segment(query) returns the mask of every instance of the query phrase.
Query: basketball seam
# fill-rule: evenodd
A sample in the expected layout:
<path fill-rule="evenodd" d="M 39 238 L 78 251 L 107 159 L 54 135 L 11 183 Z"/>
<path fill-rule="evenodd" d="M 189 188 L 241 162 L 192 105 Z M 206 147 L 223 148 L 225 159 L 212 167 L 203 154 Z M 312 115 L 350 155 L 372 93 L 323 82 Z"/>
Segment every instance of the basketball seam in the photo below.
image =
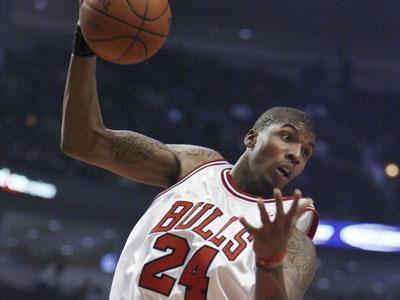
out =
<path fill-rule="evenodd" d="M 143 46 L 145 53 L 145 58 L 142 60 L 141 61 L 145 60 L 148 56 L 148 51 L 147 46 L 144 41 L 139 38 L 134 42 L 136 42 L 141 43 Z M 121 57 L 116 60 L 114 60 L 114 62 L 118 62 L 118 60 L 121 60 L 126 54 L 134 45 L 136 43 L 132 43 Z"/>
<path fill-rule="evenodd" d="M 142 16 L 135 10 L 133 5 L 130 0 L 125 0 L 130 10 L 133 14 L 139 18 L 143 18 L 147 21 L 156 21 L 164 16 L 168 11 L 169 6 L 167 2 L 167 4 L 165 8 L 161 13 L 160 15 L 155 17 L 156 18 L 149 18 Z"/>
<path fill-rule="evenodd" d="M 131 49 L 135 47 L 136 42 L 139 38 L 140 34 L 143 29 L 143 28 L 145 21 L 146 16 L 148 11 L 149 4 L 149 0 L 146 0 L 146 2 L 144 14 L 143 18 L 139 18 L 141 19 L 141 23 L 139 28 L 137 32 L 135 37 L 132 38 L 134 39 L 133 41 L 122 54 L 121 56 L 114 60 L 117 62 L 121 60 L 130 50 Z M 145 52 L 145 54 L 145 60 L 147 57 Z"/>
<path fill-rule="evenodd" d="M 148 50 L 147 46 L 145 42 L 139 38 L 137 40 L 138 42 L 143 44 L 144 49 L 145 53 L 145 58 L 149 57 L 148 56 Z"/>
<path fill-rule="evenodd" d="M 143 17 L 143 23 L 141 24 L 141 28 L 142 30 L 145 22 L 145 20 L 147 16 L 150 3 L 150 0 L 147 0 L 146 2 L 145 11 Z M 141 32 L 142 31 L 139 31 L 137 37 L 138 40 Z M 147 51 L 145 51 L 145 59 L 147 59 Z"/>
<path fill-rule="evenodd" d="M 122 24 L 137 30 L 141 29 L 131 24 L 119 19 L 100 10 L 96 8 L 91 6 L 86 2 L 84 2 L 84 6 L 85 5 L 90 9 L 98 13 L 110 18 L 115 21 L 119 22 Z M 167 36 L 159 33 L 153 32 L 143 28 L 141 31 L 142 31 L 149 34 L 164 38 L 168 37 Z"/>
<path fill-rule="evenodd" d="M 118 57 L 115 60 L 114 58 L 114 62 L 117 62 L 121 60 L 128 52 L 131 48 L 135 46 L 136 42 L 136 39 L 134 39 L 124 52 Z"/>

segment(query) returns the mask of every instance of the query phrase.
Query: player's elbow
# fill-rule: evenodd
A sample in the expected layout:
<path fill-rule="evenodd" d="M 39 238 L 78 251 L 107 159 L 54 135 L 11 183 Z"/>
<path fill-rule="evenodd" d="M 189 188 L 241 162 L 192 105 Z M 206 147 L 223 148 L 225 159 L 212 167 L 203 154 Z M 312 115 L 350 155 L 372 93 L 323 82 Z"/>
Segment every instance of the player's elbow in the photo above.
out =
<path fill-rule="evenodd" d="M 65 154 L 68 155 L 73 152 L 75 148 L 73 146 L 71 143 L 66 142 L 64 138 L 63 137 L 61 138 L 60 147 L 61 151 Z"/>
<path fill-rule="evenodd" d="M 60 147 L 61 151 L 66 155 L 70 157 L 78 159 L 84 154 L 82 150 L 77 143 L 73 143 L 66 141 L 63 137 L 61 140 Z"/>
<path fill-rule="evenodd" d="M 95 128 L 90 130 L 76 134 L 67 134 L 67 132 L 62 132 L 60 147 L 62 152 L 67 155 L 74 158 L 85 161 L 90 161 L 99 154 L 97 149 L 98 147 L 106 137 L 106 128 Z"/>
<path fill-rule="evenodd" d="M 61 138 L 60 148 L 63 153 L 69 156 L 74 158 L 81 159 L 89 155 L 90 154 L 93 143 L 93 137 L 89 136 L 71 136 L 63 134 Z"/>

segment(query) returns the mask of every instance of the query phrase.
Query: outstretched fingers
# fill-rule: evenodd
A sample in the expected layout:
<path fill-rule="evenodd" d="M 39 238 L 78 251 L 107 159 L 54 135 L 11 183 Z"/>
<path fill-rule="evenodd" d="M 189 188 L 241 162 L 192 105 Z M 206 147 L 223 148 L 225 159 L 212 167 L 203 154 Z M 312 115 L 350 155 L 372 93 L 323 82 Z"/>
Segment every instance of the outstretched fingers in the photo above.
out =
<path fill-rule="evenodd" d="M 278 188 L 274 188 L 273 191 L 273 195 L 276 201 L 275 200 L 276 206 L 276 212 L 277 218 L 280 218 L 285 215 L 284 214 L 283 204 L 282 193 L 280 189 Z"/>
<path fill-rule="evenodd" d="M 267 225 L 271 223 L 268 213 L 265 207 L 264 203 L 262 199 L 259 199 L 257 202 L 260 213 L 261 220 L 264 225 Z"/>
<path fill-rule="evenodd" d="M 296 220 L 304 213 L 308 210 L 309 210 L 310 206 L 314 205 L 312 199 L 308 198 L 307 198 L 304 203 L 301 204 L 297 210 L 293 218 Z"/>
<path fill-rule="evenodd" d="M 290 222 L 296 214 L 298 210 L 299 202 L 299 201 L 302 196 L 302 194 L 300 190 L 298 189 L 296 189 L 293 194 L 293 203 L 288 213 L 287 212 L 287 217 Z"/>
<path fill-rule="evenodd" d="M 269 218 L 269 216 L 262 199 L 259 199 L 257 203 L 260 212 L 260 216 L 263 226 L 268 226 L 271 222 Z M 260 232 L 260 228 L 252 227 L 254 226 L 250 225 L 244 217 L 241 217 L 240 220 L 241 223 L 250 234 L 254 236 L 258 234 Z"/>
<path fill-rule="evenodd" d="M 241 224 L 244 226 L 248 233 L 249 233 L 254 236 L 256 235 L 258 229 L 249 224 L 245 218 L 243 217 L 241 217 L 240 220 Z"/>
<path fill-rule="evenodd" d="M 300 216 L 309 209 L 313 202 L 310 198 L 305 199 L 305 200 L 300 206 L 299 201 L 303 195 L 300 190 L 296 189 L 293 194 L 293 203 L 286 215 L 283 207 L 283 200 L 281 190 L 275 187 L 274 193 L 276 208 L 276 217 L 273 223 L 277 226 L 283 225 L 284 227 L 288 226 L 287 228 L 291 227 L 292 224 L 295 223 Z M 263 226 L 260 228 L 256 228 L 249 224 L 246 219 L 242 217 L 240 220 L 241 224 L 245 227 L 248 232 L 254 236 L 259 232 L 262 227 L 267 228 L 272 225 L 268 212 L 262 199 L 258 199 L 257 204 L 260 212 L 260 216 Z"/>

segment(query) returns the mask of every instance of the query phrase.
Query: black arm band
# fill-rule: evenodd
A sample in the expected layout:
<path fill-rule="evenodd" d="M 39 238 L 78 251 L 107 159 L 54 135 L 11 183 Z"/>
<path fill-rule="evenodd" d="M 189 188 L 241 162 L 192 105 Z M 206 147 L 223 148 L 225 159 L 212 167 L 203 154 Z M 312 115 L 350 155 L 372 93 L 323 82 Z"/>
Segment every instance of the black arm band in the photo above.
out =
<path fill-rule="evenodd" d="M 75 34 L 73 42 L 73 54 L 77 56 L 90 57 L 92 57 L 96 55 L 89 47 L 86 42 L 83 36 L 81 29 L 79 25 L 76 26 Z"/>

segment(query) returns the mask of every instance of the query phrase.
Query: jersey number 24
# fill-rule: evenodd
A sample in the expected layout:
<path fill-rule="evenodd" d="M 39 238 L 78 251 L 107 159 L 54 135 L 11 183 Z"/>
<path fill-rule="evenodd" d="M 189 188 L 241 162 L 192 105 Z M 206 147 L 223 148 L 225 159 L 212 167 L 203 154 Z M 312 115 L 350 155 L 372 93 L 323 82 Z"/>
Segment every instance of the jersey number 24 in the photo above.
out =
<path fill-rule="evenodd" d="M 186 239 L 169 233 L 166 233 L 156 239 L 154 246 L 155 249 L 166 252 L 169 249 L 173 251 L 169 254 L 161 257 L 145 264 L 141 273 L 139 281 L 139 286 L 156 292 L 164 295 L 169 296 L 177 279 L 162 273 L 163 272 L 178 267 L 183 266 L 190 251 L 189 245 Z M 195 252 L 184 268 L 178 283 L 186 287 L 185 292 L 185 300 L 195 300 L 206 299 L 209 279 L 206 274 L 211 263 L 218 252 L 218 250 L 205 245 Z"/>

